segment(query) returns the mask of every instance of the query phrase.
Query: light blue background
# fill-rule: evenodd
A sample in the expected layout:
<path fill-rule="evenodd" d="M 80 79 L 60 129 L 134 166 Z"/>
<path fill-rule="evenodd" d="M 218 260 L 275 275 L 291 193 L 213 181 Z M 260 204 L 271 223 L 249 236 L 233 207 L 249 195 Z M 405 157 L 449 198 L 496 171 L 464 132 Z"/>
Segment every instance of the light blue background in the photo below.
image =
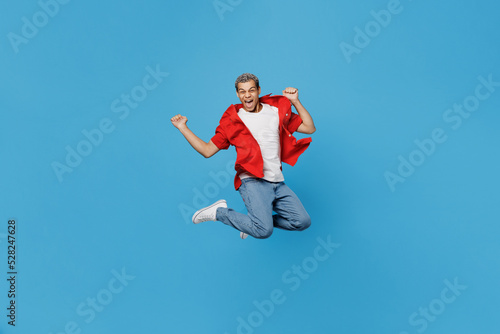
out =
<path fill-rule="evenodd" d="M 41 9 L 37 1 L 7 1 L 0 4 L 1 63 L 0 102 L 0 201 L 1 333 L 61 333 L 69 322 L 75 322 L 82 333 L 237 333 L 238 317 L 246 318 L 256 310 L 253 302 L 269 299 L 271 291 L 280 289 L 286 298 L 254 333 L 416 333 L 424 327 L 410 325 L 409 316 L 439 298 L 448 278 L 468 287 L 424 331 L 428 333 L 498 333 L 500 327 L 499 158 L 500 86 L 454 131 L 442 118 L 446 110 L 474 93 L 480 75 L 500 82 L 498 2 L 401 0 L 401 11 L 348 63 L 339 45 L 343 42 L 353 44 L 356 26 L 362 28 L 373 19 L 369 11 L 386 9 L 389 1 L 235 1 L 220 19 L 212 1 L 70 1 L 15 53 L 7 34 L 21 34 L 24 17 L 30 18 Z M 252 72 L 260 78 L 263 94 L 279 94 L 287 86 L 299 87 L 300 98 L 318 126 L 312 142 L 295 167 L 283 166 L 287 184 L 298 194 L 312 217 L 312 226 L 301 234 L 277 230 L 269 240 L 239 239 L 237 231 L 215 221 L 194 226 L 182 213 L 182 208 L 194 213 L 197 190 L 208 203 L 224 197 L 233 208 L 244 212 L 244 204 L 232 185 L 233 175 L 215 187 L 211 172 L 227 176 L 226 165 L 236 158 L 233 147 L 207 160 L 194 151 L 169 121 L 177 113 L 188 116 L 190 129 L 208 142 L 224 110 L 237 101 L 233 82 L 242 72 Z M 443 128 L 448 139 L 392 192 L 384 177 L 386 171 L 397 173 L 399 154 L 407 158 L 416 147 L 413 140 L 429 138 L 434 128 Z M 107 117 L 115 127 L 61 183 L 51 167 L 53 161 L 64 163 L 67 145 L 75 149 L 85 130 L 95 129 Z M 7 326 L 6 237 L 7 219 L 17 219 L 18 274 L 17 327 Z M 112 102 L 142 83 L 148 66 L 170 73 L 123 121 L 111 108 Z M 314 254 L 318 238 L 328 239 L 342 245 L 293 291 L 281 276 Z M 90 323 L 76 311 L 79 304 L 98 295 L 121 268 L 134 277 Z"/>

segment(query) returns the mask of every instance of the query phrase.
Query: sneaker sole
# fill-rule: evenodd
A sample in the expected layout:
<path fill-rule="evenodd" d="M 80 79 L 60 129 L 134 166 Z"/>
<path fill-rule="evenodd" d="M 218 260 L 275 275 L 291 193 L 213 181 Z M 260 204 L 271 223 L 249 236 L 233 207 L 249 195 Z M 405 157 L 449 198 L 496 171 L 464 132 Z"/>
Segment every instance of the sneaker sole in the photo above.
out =
<path fill-rule="evenodd" d="M 201 209 L 197 211 L 196 211 L 192 218 L 192 222 L 195 224 L 199 224 L 195 222 L 195 220 L 199 214 L 205 210 L 209 209 L 219 204 L 223 203 L 227 203 L 226 200 L 220 200 L 207 207 Z M 200 221 L 199 223 L 201 223 Z"/>

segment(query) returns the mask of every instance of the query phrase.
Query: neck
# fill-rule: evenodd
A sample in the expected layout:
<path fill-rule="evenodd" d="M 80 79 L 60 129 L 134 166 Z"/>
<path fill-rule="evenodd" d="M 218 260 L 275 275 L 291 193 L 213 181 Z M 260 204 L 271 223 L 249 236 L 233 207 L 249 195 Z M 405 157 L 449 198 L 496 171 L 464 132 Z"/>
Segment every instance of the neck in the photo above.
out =
<path fill-rule="evenodd" d="M 257 113 L 261 111 L 263 106 L 262 106 L 260 102 L 259 102 L 256 107 L 254 111 L 251 112 L 256 113 Z"/>

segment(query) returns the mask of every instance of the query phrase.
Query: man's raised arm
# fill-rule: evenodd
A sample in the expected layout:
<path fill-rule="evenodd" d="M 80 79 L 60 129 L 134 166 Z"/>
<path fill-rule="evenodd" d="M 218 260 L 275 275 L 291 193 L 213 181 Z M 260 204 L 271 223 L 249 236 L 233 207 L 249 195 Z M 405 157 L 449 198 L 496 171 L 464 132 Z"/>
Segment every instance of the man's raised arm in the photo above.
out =
<path fill-rule="evenodd" d="M 172 124 L 179 130 L 194 149 L 206 158 L 208 158 L 212 156 L 220 150 L 211 140 L 207 143 L 202 140 L 197 136 L 186 126 L 188 118 L 179 114 L 171 118 Z"/>
<path fill-rule="evenodd" d="M 306 109 L 301 103 L 298 97 L 298 89 L 291 87 L 287 87 L 283 92 L 283 96 L 287 97 L 291 102 L 297 111 L 299 115 L 302 120 L 302 124 L 298 127 L 297 132 L 308 134 L 313 134 L 316 130 L 313 120 L 309 113 Z"/>

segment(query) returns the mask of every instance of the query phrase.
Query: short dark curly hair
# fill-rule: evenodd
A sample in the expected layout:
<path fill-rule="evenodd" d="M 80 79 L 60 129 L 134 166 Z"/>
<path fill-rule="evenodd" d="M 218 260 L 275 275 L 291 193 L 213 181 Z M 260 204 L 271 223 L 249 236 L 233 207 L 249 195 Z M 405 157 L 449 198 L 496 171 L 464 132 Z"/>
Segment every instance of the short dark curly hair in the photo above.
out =
<path fill-rule="evenodd" d="M 247 82 L 251 80 L 253 80 L 255 83 L 257 88 L 259 88 L 259 80 L 254 74 L 248 73 L 243 73 L 236 79 L 235 86 L 236 90 L 238 90 L 238 84 L 241 83 Z"/>

